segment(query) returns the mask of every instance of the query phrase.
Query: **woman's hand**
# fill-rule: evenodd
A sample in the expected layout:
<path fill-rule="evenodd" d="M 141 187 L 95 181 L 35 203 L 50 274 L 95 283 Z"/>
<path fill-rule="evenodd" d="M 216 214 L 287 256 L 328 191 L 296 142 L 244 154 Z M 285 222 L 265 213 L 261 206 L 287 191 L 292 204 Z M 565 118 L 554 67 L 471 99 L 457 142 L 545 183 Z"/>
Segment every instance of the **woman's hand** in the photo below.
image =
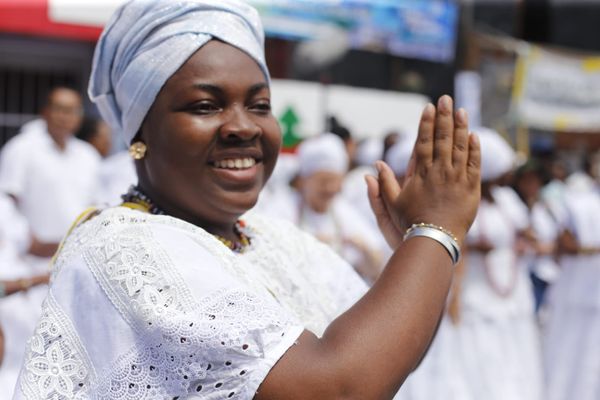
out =
<path fill-rule="evenodd" d="M 439 100 L 437 109 L 430 103 L 424 110 L 420 122 L 418 135 L 406 178 L 402 189 L 390 168 L 383 162 L 377 162 L 378 178 L 367 177 L 370 201 L 381 231 L 392 248 L 396 249 L 401 242 L 405 230 L 413 224 L 422 222 L 440 226 L 450 231 L 462 242 L 475 217 L 480 197 L 480 149 L 477 137 L 469 133 L 466 112 L 461 108 L 454 114 L 452 98 L 443 95 Z"/>

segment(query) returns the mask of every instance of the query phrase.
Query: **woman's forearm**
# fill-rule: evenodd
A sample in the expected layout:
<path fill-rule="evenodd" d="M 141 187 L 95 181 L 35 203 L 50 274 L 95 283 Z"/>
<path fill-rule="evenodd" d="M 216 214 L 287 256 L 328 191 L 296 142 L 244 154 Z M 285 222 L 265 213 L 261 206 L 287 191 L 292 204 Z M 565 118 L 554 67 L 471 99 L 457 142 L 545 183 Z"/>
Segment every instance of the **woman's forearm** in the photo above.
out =
<path fill-rule="evenodd" d="M 301 336 L 298 345 L 289 350 L 261 387 L 257 399 L 297 399 L 316 398 L 339 399 L 383 399 L 392 398 L 405 378 L 418 364 L 431 341 L 438 322 L 444 308 L 452 278 L 453 268 L 449 255 L 441 245 L 428 238 L 417 237 L 409 240 L 397 249 L 377 282 L 360 301 L 331 323 L 320 339 L 307 332 Z M 269 384 L 286 381 L 285 385 Z"/>
<path fill-rule="evenodd" d="M 400 247 L 391 258 L 386 268 L 371 290 L 354 306 L 330 325 L 321 339 L 323 346 L 341 350 L 335 357 L 335 362 L 342 371 L 342 375 L 348 377 L 345 391 L 353 394 L 352 398 L 379 399 L 388 394 L 393 395 L 406 377 L 416 366 L 429 345 L 445 304 L 452 278 L 452 264 L 447 252 L 441 245 L 428 238 L 413 238 Z M 358 376 L 351 371 L 362 371 Z"/>

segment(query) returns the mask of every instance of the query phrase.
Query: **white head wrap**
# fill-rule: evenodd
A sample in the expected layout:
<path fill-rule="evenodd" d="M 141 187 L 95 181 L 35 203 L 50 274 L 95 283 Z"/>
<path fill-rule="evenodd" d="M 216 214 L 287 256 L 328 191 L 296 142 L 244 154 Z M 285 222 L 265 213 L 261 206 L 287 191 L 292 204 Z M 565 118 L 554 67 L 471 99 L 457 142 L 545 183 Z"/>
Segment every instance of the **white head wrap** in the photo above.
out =
<path fill-rule="evenodd" d="M 390 167 L 392 169 L 396 176 L 404 176 L 406 174 L 416 139 L 412 137 L 403 137 L 388 150 L 385 161 Z"/>
<path fill-rule="evenodd" d="M 304 177 L 309 176 L 316 172 L 321 171 L 333 172 L 343 174 L 347 172 L 349 160 L 347 152 L 343 141 L 339 136 L 329 133 L 326 133 L 310 138 L 301 143 L 298 149 L 298 157 L 300 165 L 299 170 L 299 174 Z"/>
<path fill-rule="evenodd" d="M 496 131 L 486 128 L 481 127 L 473 130 L 478 134 L 481 146 L 481 180 L 485 182 L 495 180 L 513 169 L 516 162 L 516 154 L 510 146 Z"/>
<path fill-rule="evenodd" d="M 355 160 L 358 165 L 367 166 L 372 166 L 376 161 L 381 159 L 383 154 L 384 146 L 383 140 L 380 138 L 369 138 L 360 142 L 358 146 L 356 151 Z"/>
<path fill-rule="evenodd" d="M 88 91 L 91 100 L 96 103 L 102 116 L 115 132 L 121 132 L 128 142 L 134 138 L 162 86 L 196 51 L 213 38 L 219 39 L 244 51 L 258 63 L 268 80 L 269 75 L 264 56 L 264 34 L 261 22 L 255 9 L 239 0 L 185 0 L 181 1 L 165 0 L 132 0 L 120 7 L 106 26 L 96 47 Z"/>

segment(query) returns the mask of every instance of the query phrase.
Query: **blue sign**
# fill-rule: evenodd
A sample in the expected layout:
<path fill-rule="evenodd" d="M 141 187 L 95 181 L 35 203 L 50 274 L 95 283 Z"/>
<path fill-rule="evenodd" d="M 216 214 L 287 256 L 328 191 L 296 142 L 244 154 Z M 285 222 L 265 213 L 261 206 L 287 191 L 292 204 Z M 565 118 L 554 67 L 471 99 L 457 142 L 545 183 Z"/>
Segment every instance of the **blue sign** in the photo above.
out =
<path fill-rule="evenodd" d="M 346 36 L 350 47 L 358 49 L 371 49 L 401 56 L 448 63 L 454 59 L 459 5 L 451 0 L 250 0 L 261 14 L 267 35 L 296 40 L 307 40 L 325 38 L 334 31 L 343 32 Z"/>

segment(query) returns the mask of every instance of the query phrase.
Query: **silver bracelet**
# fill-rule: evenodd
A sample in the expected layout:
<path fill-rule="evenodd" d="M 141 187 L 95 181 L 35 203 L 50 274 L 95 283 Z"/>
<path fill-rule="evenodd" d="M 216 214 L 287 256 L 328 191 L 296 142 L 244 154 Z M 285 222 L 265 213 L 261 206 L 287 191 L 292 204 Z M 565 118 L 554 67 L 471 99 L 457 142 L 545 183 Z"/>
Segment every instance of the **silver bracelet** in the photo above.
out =
<path fill-rule="evenodd" d="M 460 258 L 460 248 L 456 239 L 444 229 L 428 224 L 417 224 L 410 227 L 407 231 L 404 237 L 404 241 L 405 241 L 413 237 L 421 236 L 430 238 L 441 244 L 448 252 L 451 258 L 453 265 L 457 264 Z"/>

